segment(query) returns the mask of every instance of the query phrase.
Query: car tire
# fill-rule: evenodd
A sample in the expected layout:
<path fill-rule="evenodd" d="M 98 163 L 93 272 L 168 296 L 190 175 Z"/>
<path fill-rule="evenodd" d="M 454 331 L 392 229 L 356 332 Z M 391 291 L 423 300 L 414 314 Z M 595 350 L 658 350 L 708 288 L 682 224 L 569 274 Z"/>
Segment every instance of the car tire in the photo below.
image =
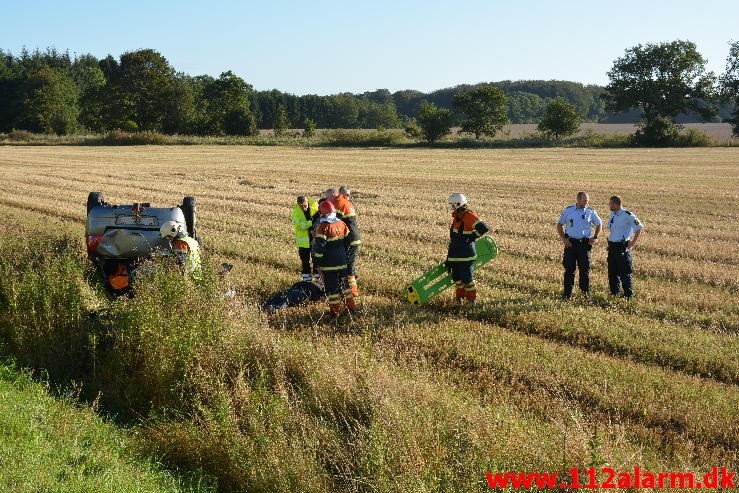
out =
<path fill-rule="evenodd" d="M 90 192 L 88 196 L 87 205 L 87 213 L 89 213 L 94 207 L 105 204 L 105 198 L 103 192 Z"/>
<path fill-rule="evenodd" d="M 197 218 L 196 207 L 196 198 L 193 196 L 185 196 L 181 207 L 183 211 L 185 219 L 187 230 L 188 235 L 193 238 L 197 240 L 197 235 L 196 222 Z"/>

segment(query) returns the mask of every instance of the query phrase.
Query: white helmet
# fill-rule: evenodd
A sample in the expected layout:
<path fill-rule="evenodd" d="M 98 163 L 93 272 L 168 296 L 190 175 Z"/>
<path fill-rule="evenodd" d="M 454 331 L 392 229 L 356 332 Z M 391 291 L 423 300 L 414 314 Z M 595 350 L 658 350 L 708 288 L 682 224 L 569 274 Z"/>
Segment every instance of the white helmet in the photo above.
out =
<path fill-rule="evenodd" d="M 460 193 L 453 193 L 448 197 L 448 202 L 454 209 L 458 209 L 464 206 L 468 203 L 466 196 Z"/>
<path fill-rule="evenodd" d="M 182 226 L 178 222 L 170 220 L 163 223 L 160 229 L 160 236 L 165 237 L 177 237 L 183 235 Z"/>

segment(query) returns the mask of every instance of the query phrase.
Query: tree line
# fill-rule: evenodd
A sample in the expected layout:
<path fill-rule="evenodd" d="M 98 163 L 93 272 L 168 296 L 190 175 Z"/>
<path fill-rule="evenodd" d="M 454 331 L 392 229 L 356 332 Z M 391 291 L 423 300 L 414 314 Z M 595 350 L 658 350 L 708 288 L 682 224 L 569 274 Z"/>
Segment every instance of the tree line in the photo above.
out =
<path fill-rule="evenodd" d="M 17 56 L 0 49 L 0 132 L 22 129 L 42 133 L 70 134 L 80 132 L 102 133 L 115 129 L 198 135 L 254 135 L 261 129 L 274 129 L 278 133 L 287 128 L 303 128 L 310 133 L 316 128 L 406 128 L 413 132 L 415 122 L 429 121 L 433 115 L 429 110 L 440 109 L 454 114 L 442 117 L 478 137 L 496 133 L 474 128 L 487 111 L 495 121 L 482 124 L 496 130 L 500 123 L 538 123 L 551 120 L 553 113 L 548 107 L 571 113 L 573 108 L 578 120 L 598 122 L 636 122 L 654 114 L 653 103 L 647 109 L 634 99 L 617 100 L 619 71 L 615 67 L 609 74 L 612 83 L 605 87 L 566 81 L 506 81 L 457 86 L 426 93 L 410 90 L 391 92 L 385 89 L 360 94 L 344 93 L 326 96 L 289 94 L 277 90 L 256 91 L 247 81 L 230 71 L 222 72 L 218 78 L 207 75 L 192 76 L 175 70 L 163 55 L 152 49 L 144 49 L 99 59 L 89 54 L 71 57 L 68 53 L 49 48 L 32 52 L 23 49 Z M 712 74 L 703 81 L 705 91 L 694 94 L 691 100 L 702 100 L 702 105 L 683 105 L 662 115 L 675 121 L 719 120 L 728 117 L 733 107 L 736 122 L 737 46 L 735 42 L 731 47 L 726 73 L 719 79 L 721 91 L 712 91 L 717 82 Z M 644 76 L 657 80 L 668 75 L 669 67 L 655 66 L 662 62 L 683 62 L 678 69 L 694 79 L 703 73 L 705 64 L 692 43 L 679 41 L 650 46 L 662 49 L 661 53 L 650 52 L 652 67 L 641 67 Z M 723 97 L 723 104 L 716 103 L 719 92 Z"/>
<path fill-rule="evenodd" d="M 733 134 L 739 137 L 739 42 L 731 43 L 724 74 L 720 77 L 706 70 L 706 61 L 691 41 L 676 40 L 672 42 L 650 43 L 626 49 L 624 56 L 615 60 L 608 74 L 610 81 L 598 98 L 606 110 L 616 113 L 635 112 L 639 117 L 637 130 L 630 140 L 633 145 L 661 146 L 679 145 L 681 141 L 679 117 L 692 114 L 702 121 L 710 121 L 718 117 L 721 107 L 733 107 L 733 112 L 727 121 L 733 124 Z M 474 134 L 475 139 L 485 136 L 493 137 L 508 121 L 506 114 L 507 96 L 499 86 L 481 85 L 454 95 L 451 102 L 457 114 L 464 117 L 458 121 L 454 112 L 433 103 L 423 102 L 416 120 L 419 126 L 407 128 L 407 132 L 433 142 L 450 133 L 452 126 L 459 125 L 462 133 Z M 555 139 L 574 134 L 579 128 L 582 117 L 588 112 L 559 95 L 546 104 L 536 130 Z"/>

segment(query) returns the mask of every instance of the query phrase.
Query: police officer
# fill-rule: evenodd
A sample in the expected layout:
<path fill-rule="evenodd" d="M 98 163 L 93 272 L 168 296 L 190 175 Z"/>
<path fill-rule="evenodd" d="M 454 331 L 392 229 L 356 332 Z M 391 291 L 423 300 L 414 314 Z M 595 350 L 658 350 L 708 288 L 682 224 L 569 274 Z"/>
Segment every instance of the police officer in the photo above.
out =
<path fill-rule="evenodd" d="M 631 250 L 636 244 L 644 226 L 633 213 L 623 208 L 621 197 L 613 195 L 609 201 L 610 216 L 608 223 L 609 232 L 608 241 L 608 258 L 607 256 L 609 284 L 610 291 L 613 296 L 619 296 L 623 287 L 623 296 L 629 300 L 633 295 L 632 281 L 631 277 L 632 271 L 632 259 Z"/>
<path fill-rule="evenodd" d="M 579 288 L 589 298 L 589 273 L 591 265 L 590 251 L 597 240 L 603 224 L 597 213 L 588 206 L 589 200 L 588 194 L 582 191 L 577 193 L 577 202 L 563 210 L 557 224 L 557 231 L 564 245 L 563 262 L 564 270 L 564 285 L 563 300 L 568 300 L 571 296 L 574 285 L 575 269 L 579 269 Z"/>

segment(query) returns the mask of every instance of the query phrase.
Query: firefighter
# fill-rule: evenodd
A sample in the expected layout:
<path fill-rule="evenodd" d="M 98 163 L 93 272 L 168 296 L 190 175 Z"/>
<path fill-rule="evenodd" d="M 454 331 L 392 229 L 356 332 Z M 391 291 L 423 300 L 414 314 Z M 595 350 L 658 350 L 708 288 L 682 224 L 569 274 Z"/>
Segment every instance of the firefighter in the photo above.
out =
<path fill-rule="evenodd" d="M 199 244 L 194 238 L 190 237 L 181 225 L 175 221 L 166 221 L 160 228 L 160 236 L 170 242 L 171 246 L 171 250 L 175 257 L 178 264 L 182 266 L 187 274 L 194 280 L 198 281 L 202 280 L 202 270 Z"/>
<path fill-rule="evenodd" d="M 326 199 L 332 203 L 336 210 L 337 217 L 343 221 L 348 228 L 350 237 L 347 248 L 346 289 L 350 291 L 355 303 L 359 295 L 356 275 L 355 264 L 361 242 L 359 228 L 357 222 L 357 215 L 354 206 L 350 200 L 351 194 L 350 190 L 344 185 L 340 187 L 338 191 L 334 188 L 327 189 L 324 194 Z"/>
<path fill-rule="evenodd" d="M 474 263 L 476 256 L 475 241 L 489 231 L 488 225 L 479 218 L 468 206 L 467 198 L 462 193 L 453 193 L 448 197 L 448 202 L 452 209 L 452 223 L 450 229 L 450 240 L 446 264 L 451 273 L 456 289 L 455 297 L 457 302 L 461 303 L 466 299 L 469 306 L 475 306 L 477 293 L 474 277 Z"/>
<path fill-rule="evenodd" d="M 318 203 L 314 200 L 308 197 L 301 195 L 296 198 L 296 203 L 291 213 L 291 218 L 293 226 L 295 241 L 298 248 L 299 257 L 301 261 L 301 271 L 302 281 L 311 281 L 311 273 L 317 278 L 317 269 L 311 267 L 311 247 L 313 228 L 313 217 L 318 211 Z"/>
<path fill-rule="evenodd" d="M 346 289 L 342 292 L 342 285 L 346 275 L 347 263 L 347 248 L 351 240 L 350 232 L 348 226 L 337 217 L 337 212 L 331 201 L 327 200 L 319 206 L 320 222 L 316 230 L 313 242 L 313 254 L 322 274 L 325 291 L 328 296 L 329 313 L 332 318 L 336 318 L 342 310 L 342 294 L 345 305 L 349 311 L 355 311 L 356 305 L 351 289 Z"/>

